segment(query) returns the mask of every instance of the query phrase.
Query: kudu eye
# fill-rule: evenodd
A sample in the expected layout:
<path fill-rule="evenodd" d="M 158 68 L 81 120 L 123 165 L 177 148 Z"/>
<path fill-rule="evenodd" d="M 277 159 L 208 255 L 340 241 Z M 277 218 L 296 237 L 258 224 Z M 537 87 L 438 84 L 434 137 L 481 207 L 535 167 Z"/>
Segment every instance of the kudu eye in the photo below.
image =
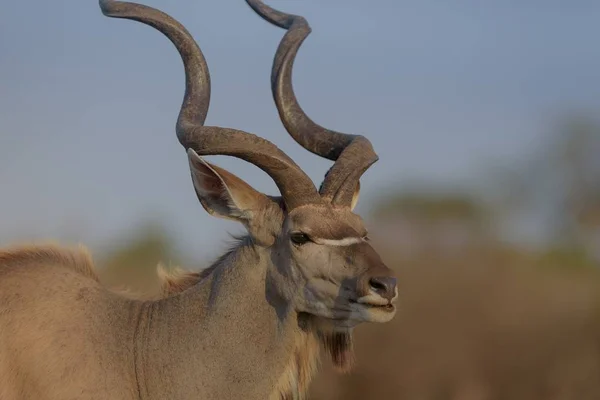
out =
<path fill-rule="evenodd" d="M 310 241 L 310 240 L 309 236 L 302 232 L 293 232 L 290 238 L 293 243 L 300 246 Z"/>

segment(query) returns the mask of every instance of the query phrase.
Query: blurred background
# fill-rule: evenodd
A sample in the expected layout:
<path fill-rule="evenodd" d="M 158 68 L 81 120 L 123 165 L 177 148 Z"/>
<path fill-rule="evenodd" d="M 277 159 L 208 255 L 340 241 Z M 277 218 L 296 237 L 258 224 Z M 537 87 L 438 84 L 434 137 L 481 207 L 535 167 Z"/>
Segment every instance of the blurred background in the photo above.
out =
<path fill-rule="evenodd" d="M 294 83 L 300 103 L 313 119 L 327 128 L 369 136 L 381 159 L 364 175 L 358 212 L 366 219 L 377 247 L 400 276 L 401 304 L 397 318 L 387 326 L 360 326 L 356 333 L 357 369 L 349 375 L 334 374 L 327 364 L 313 386 L 313 400 L 388 398 L 412 400 L 600 399 L 600 138 L 600 3 L 592 1 L 491 1 L 379 0 L 372 2 L 353 0 L 270 0 L 276 8 L 305 16 L 313 28 L 295 62 Z M 229 233 L 240 232 L 241 226 L 209 216 L 198 203 L 192 187 L 186 156 L 173 131 L 185 84 L 181 62 L 170 41 L 140 23 L 103 17 L 96 1 L 50 1 L 0 2 L 0 245 L 49 239 L 87 244 L 96 256 L 106 284 L 153 292 L 157 290 L 155 268 L 158 262 L 200 270 L 226 248 Z M 212 101 L 207 123 L 247 130 L 277 143 L 319 184 L 330 163 L 305 151 L 288 136 L 278 118 L 269 87 L 271 60 L 284 31 L 259 19 L 242 0 L 143 1 L 180 20 L 196 38 L 208 60 L 212 81 Z M 276 195 L 276 186 L 260 169 L 228 157 L 210 157 L 211 161 L 237 174 L 261 191 Z"/>

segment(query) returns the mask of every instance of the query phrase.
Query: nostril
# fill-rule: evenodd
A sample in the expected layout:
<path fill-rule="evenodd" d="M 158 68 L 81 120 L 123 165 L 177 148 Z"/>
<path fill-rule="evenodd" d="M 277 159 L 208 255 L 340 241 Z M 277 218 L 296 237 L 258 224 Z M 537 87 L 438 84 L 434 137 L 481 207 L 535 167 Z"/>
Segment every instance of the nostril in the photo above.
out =
<path fill-rule="evenodd" d="M 384 291 L 386 290 L 386 286 L 383 282 L 376 278 L 372 278 L 369 283 L 371 287 L 372 288 L 376 291 Z"/>
<path fill-rule="evenodd" d="M 395 296 L 396 278 L 390 277 L 374 277 L 369 280 L 369 284 L 372 289 L 373 290 L 380 295 L 391 300 Z"/>

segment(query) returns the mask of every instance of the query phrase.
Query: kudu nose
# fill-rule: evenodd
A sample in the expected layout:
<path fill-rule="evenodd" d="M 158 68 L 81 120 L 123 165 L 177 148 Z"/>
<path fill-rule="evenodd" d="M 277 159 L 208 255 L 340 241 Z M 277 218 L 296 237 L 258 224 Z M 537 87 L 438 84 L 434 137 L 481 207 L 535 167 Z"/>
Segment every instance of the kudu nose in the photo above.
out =
<path fill-rule="evenodd" d="M 390 301 L 395 297 L 396 291 L 397 279 L 394 277 L 372 277 L 369 281 L 370 288 L 378 294 L 384 298 Z"/>

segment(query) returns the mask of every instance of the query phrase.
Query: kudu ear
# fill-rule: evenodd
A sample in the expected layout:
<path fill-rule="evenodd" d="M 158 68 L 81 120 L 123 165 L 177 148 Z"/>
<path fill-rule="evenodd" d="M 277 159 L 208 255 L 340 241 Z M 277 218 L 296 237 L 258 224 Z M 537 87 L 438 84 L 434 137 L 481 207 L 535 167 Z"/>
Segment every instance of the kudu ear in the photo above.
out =
<path fill-rule="evenodd" d="M 246 224 L 252 219 L 252 211 L 261 208 L 268 200 L 265 195 L 257 191 L 241 179 L 229 172 L 205 161 L 194 150 L 189 149 L 187 153 L 194 187 L 199 200 L 206 211 L 213 216 L 235 220 Z"/>

